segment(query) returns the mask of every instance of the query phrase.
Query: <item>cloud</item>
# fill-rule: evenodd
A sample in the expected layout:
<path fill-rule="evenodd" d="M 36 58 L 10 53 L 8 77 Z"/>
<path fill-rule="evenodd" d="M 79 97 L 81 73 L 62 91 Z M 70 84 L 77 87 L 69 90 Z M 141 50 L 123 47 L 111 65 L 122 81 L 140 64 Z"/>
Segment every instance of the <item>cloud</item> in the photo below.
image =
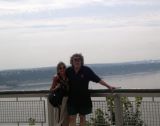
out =
<path fill-rule="evenodd" d="M 130 11 L 137 11 L 136 8 L 129 10 L 128 15 L 123 14 L 128 10 L 122 10 L 121 16 L 119 12 L 120 11 L 115 8 L 110 9 L 109 12 L 106 10 L 106 6 L 114 7 L 120 5 L 135 5 L 155 6 L 159 6 L 160 4 L 159 0 L 0 0 L 0 30 L 23 29 L 57 29 L 81 29 L 100 28 L 123 27 L 129 27 L 136 26 L 140 27 L 149 26 L 153 27 L 154 26 L 160 26 L 160 9 L 152 9 L 154 10 L 147 9 L 140 13 L 134 12 L 135 13 L 134 17 Z M 82 12 L 87 8 L 91 7 L 91 5 L 97 5 L 94 9 L 94 6 L 87 16 L 83 16 L 88 12 Z M 95 13 L 97 9 L 100 10 L 97 14 L 90 14 L 93 9 Z M 58 12 L 63 16 L 58 17 Z M 74 12 L 78 7 L 81 9 L 79 10 Z M 73 12 L 64 13 L 68 10 Z M 103 6 L 104 7 L 102 10 L 99 9 Z M 56 10 L 63 10 L 59 12 Z M 86 6 L 83 8 L 79 7 Z M 110 14 L 112 16 L 107 16 Z M 74 8 L 71 10 L 68 9 Z M 141 9 L 141 7 L 138 8 Z M 118 8 L 121 9 L 123 8 Z"/>
<path fill-rule="evenodd" d="M 8 1 L 5 0 L 1 1 L 0 2 L 0 15 L 20 13 L 28 13 L 41 11 L 48 10 L 66 9 L 67 8 L 75 8 L 86 5 L 99 4 L 107 6 L 127 5 L 155 5 L 160 4 L 160 1 L 158 0 L 6 0 Z"/>
<path fill-rule="evenodd" d="M 157 13 L 157 14 L 138 15 L 133 17 L 132 16 L 128 17 L 116 16 L 111 18 L 103 17 L 70 17 L 53 19 L 29 20 L 21 22 L 22 21 L 16 20 L 11 22 L 9 21 L 5 21 L 1 20 L 0 23 L 0 30 L 28 30 L 45 29 L 43 30 L 47 29 L 58 30 L 56 29 L 63 30 L 75 30 L 86 29 L 109 28 L 128 27 L 160 27 L 160 14 Z"/>
<path fill-rule="evenodd" d="M 36 9 L 36 6 L 35 9 L 30 5 L 30 7 L 27 7 L 27 4 L 22 3 L 21 9 L 24 9 L 23 11 L 17 10 L 18 11 L 14 10 L 17 9 L 15 5 L 15 8 L 16 9 L 10 8 L 9 8 L 7 12 L 5 9 L 5 5 L 4 7 L 0 9 L 0 20 L 21 20 L 22 22 L 28 20 L 35 20 L 40 19 L 38 20 L 49 19 L 64 18 L 69 17 L 67 18 L 78 17 L 102 17 L 107 18 L 105 17 L 111 18 L 119 16 L 125 17 L 123 16 L 133 16 L 151 14 L 149 13 L 155 14 L 160 13 L 160 7 L 158 5 L 152 6 L 127 6 L 107 7 L 105 5 L 99 4 L 83 6 L 78 8 L 70 8 L 56 9 L 48 6 L 53 6 L 51 4 L 47 6 L 46 3 L 43 5 L 41 7 L 39 2 L 39 10 L 38 8 L 38 4 Z M 26 10 L 25 7 L 22 6 L 26 6 Z M 77 4 L 80 6 L 78 3 Z M 1 7 L 1 3 L 0 5 Z"/>
<path fill-rule="evenodd" d="M 112 5 L 110 6 L 119 5 L 153 5 L 160 4 L 160 1 L 158 0 L 103 0 L 103 3 L 106 5 Z"/>

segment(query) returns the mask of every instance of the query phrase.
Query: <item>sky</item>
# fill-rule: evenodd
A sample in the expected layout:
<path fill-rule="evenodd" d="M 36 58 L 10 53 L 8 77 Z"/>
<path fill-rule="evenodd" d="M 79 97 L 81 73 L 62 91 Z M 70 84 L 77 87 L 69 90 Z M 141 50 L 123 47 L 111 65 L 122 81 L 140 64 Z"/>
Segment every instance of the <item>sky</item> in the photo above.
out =
<path fill-rule="evenodd" d="M 0 0 L 0 70 L 11 69 L 32 68 L 41 67 L 56 66 L 59 61 L 62 61 L 69 65 L 69 61 L 72 54 L 76 53 L 80 53 L 84 56 L 85 64 L 100 63 L 112 63 L 133 61 L 146 60 L 152 60 L 160 59 L 160 0 Z"/>

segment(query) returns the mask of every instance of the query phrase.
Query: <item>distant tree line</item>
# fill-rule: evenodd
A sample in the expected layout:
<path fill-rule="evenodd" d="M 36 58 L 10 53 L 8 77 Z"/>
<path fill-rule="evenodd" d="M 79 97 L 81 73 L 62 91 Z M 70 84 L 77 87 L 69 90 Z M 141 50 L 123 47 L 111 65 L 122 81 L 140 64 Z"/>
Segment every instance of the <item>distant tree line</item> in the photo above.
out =
<path fill-rule="evenodd" d="M 49 67 L 47 68 L 40 68 L 34 69 L 18 70 L 14 70 L 4 71 L 0 72 L 0 84 L 8 84 L 21 83 L 25 81 L 29 81 L 33 82 L 31 81 L 35 82 L 38 81 L 51 80 L 53 75 L 57 72 L 56 71 L 55 67 Z"/>
<path fill-rule="evenodd" d="M 56 67 L 46 67 L 44 68 L 24 69 L 20 70 L 12 70 L 0 71 L 0 85 L 7 85 L 21 83 L 27 81 L 34 82 L 38 82 L 48 80 L 49 82 L 52 78 L 55 73 L 56 75 Z M 130 62 L 132 63 L 124 63 L 106 64 L 88 64 L 97 74 L 101 76 L 118 75 L 129 74 L 134 73 L 145 72 L 160 71 L 160 62 L 146 62 L 134 63 Z"/>

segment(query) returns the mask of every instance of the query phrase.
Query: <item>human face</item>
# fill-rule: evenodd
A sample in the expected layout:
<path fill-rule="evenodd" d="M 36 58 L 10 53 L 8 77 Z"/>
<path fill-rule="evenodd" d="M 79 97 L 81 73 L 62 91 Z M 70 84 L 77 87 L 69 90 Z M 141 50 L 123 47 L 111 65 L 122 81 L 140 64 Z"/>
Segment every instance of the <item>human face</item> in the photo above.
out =
<path fill-rule="evenodd" d="M 81 67 L 82 62 L 80 57 L 74 57 L 73 60 L 73 67 L 77 69 Z"/>
<path fill-rule="evenodd" d="M 60 75 L 64 75 L 65 73 L 65 69 L 66 69 L 64 65 L 60 65 L 58 69 L 58 73 L 59 71 Z"/>

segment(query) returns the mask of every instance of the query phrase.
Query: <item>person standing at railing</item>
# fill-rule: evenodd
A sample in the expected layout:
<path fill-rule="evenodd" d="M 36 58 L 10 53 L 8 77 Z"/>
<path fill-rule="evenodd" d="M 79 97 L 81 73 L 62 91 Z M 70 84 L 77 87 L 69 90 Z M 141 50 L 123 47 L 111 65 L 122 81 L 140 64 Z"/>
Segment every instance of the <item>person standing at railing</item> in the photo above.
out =
<path fill-rule="evenodd" d="M 56 121 L 56 126 L 68 126 L 69 124 L 68 116 L 67 107 L 67 101 L 68 97 L 67 96 L 67 92 L 66 92 L 68 89 L 68 80 L 65 74 L 66 67 L 65 63 L 61 62 L 59 62 L 57 66 L 57 75 L 53 77 L 52 85 L 50 89 L 51 92 L 54 92 L 59 89 L 62 88 L 62 85 L 64 89 L 65 87 L 65 92 L 63 92 L 64 97 L 62 99 L 62 104 L 60 106 L 56 106 L 58 107 L 53 109 L 58 109 L 58 110 L 55 114 L 54 119 L 55 117 L 54 121 Z"/>
<path fill-rule="evenodd" d="M 69 118 L 69 125 L 72 126 L 76 126 L 76 122 L 77 114 L 79 114 L 80 118 L 80 126 L 85 126 L 86 118 L 85 120 L 85 115 L 86 115 L 92 112 L 92 106 L 91 97 L 88 89 L 89 81 L 92 81 L 100 84 L 105 86 L 111 90 L 112 90 L 116 87 L 113 87 L 108 84 L 102 80 L 91 70 L 92 69 L 84 65 L 84 60 L 82 55 L 80 54 L 73 54 L 70 59 L 70 61 L 71 67 L 67 68 L 66 70 L 66 74 L 69 81 L 69 89 L 67 106 L 68 110 Z"/>

